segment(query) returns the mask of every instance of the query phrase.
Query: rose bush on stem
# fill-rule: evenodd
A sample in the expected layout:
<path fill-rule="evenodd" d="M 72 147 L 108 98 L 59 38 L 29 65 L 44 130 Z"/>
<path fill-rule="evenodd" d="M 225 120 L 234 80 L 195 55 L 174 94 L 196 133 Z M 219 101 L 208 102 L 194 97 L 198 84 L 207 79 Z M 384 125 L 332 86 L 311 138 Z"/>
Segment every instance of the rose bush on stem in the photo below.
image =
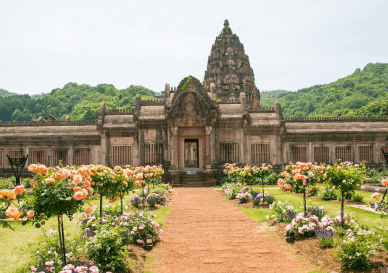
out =
<path fill-rule="evenodd" d="M 30 218 L 38 229 L 43 223 L 52 216 L 57 216 L 60 247 L 61 248 L 63 264 L 66 264 L 66 254 L 64 238 L 63 215 L 67 215 L 71 221 L 74 214 L 82 209 L 85 197 L 92 195 L 93 191 L 91 187 L 91 173 L 88 168 L 84 167 L 76 168 L 77 167 L 67 168 L 47 168 L 46 166 L 38 164 L 38 165 L 33 164 L 28 167 L 28 171 L 35 173 L 34 182 L 30 195 L 23 206 L 28 210 L 27 214 L 30 214 Z"/>
<path fill-rule="evenodd" d="M 134 182 L 133 176 L 133 171 L 131 168 L 127 168 L 123 169 L 119 166 L 116 166 L 114 169 L 115 174 L 115 178 L 117 185 L 117 192 L 119 196 L 121 207 L 121 213 L 123 213 L 123 199 L 125 195 L 134 190 L 135 186 L 133 182 Z M 112 202 L 115 198 L 111 200 Z"/>
<path fill-rule="evenodd" d="M 240 168 L 236 167 L 236 164 L 234 164 L 226 163 L 225 165 L 224 163 L 224 168 L 223 173 L 227 175 L 227 182 L 235 182 L 237 179 L 238 169 Z"/>
<path fill-rule="evenodd" d="M 260 182 L 262 187 L 262 195 L 264 198 L 264 183 L 267 184 L 270 180 L 270 179 L 274 177 L 274 173 L 271 165 L 262 164 L 262 166 L 261 167 L 257 169 L 253 169 L 253 172 L 257 178 Z M 263 197 L 263 204 L 265 202 Z"/>
<path fill-rule="evenodd" d="M 362 181 L 364 177 L 361 167 L 356 167 L 347 161 L 346 164 L 337 163 L 332 167 L 327 168 L 327 177 L 329 184 L 333 186 L 340 191 L 341 195 L 341 221 L 343 226 L 344 204 L 344 194 L 349 192 L 353 192 L 356 188 L 360 187 Z"/>
<path fill-rule="evenodd" d="M 92 183 L 91 181 L 92 188 L 100 195 L 100 217 L 102 214 L 102 204 L 104 196 L 109 199 L 113 199 L 117 198 L 120 194 L 120 188 L 116 179 L 117 175 L 118 175 L 115 171 L 110 168 L 106 166 L 98 165 L 89 165 L 87 166 L 91 174 Z"/>
<path fill-rule="evenodd" d="M 278 178 L 278 184 L 280 189 L 293 190 L 297 193 L 303 192 L 303 197 L 304 215 L 307 215 L 306 206 L 306 189 L 307 187 L 315 185 L 316 182 L 320 182 L 324 175 L 324 166 L 320 165 L 314 165 L 310 163 L 297 162 L 296 164 L 289 163 L 281 175 L 283 178 Z"/>
<path fill-rule="evenodd" d="M 252 178 L 252 170 L 250 165 L 245 165 L 244 168 L 239 168 L 239 173 L 238 171 L 237 177 L 241 184 L 244 186 L 247 180 L 251 180 Z"/>

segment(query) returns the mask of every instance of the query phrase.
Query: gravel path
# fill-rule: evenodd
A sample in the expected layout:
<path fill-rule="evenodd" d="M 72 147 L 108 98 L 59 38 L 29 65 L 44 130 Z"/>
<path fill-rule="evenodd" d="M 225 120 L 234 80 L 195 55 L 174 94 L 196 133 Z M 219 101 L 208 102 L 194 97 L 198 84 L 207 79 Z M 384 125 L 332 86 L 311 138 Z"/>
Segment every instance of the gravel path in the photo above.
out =
<path fill-rule="evenodd" d="M 270 235 L 269 231 L 259 224 L 252 220 L 230 202 L 222 197 L 214 188 L 176 188 L 173 199 L 170 204 L 172 211 L 166 218 L 166 223 L 162 237 L 162 241 L 151 253 L 152 272 L 268 272 L 308 272 L 314 270 L 314 267 L 308 264 L 291 252 L 291 247 L 287 246 L 276 237 Z"/>

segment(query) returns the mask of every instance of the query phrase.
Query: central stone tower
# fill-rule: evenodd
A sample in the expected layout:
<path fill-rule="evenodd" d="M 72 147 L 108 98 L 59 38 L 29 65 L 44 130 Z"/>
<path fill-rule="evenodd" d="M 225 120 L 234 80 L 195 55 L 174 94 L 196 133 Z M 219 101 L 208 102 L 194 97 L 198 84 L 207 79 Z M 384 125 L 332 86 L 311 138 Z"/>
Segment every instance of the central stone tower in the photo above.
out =
<path fill-rule="evenodd" d="M 219 99 L 223 101 L 238 99 L 240 92 L 244 92 L 246 96 L 248 105 L 254 108 L 258 106 L 260 102 L 260 94 L 255 84 L 254 74 L 249 62 L 249 57 L 245 53 L 243 44 L 240 41 L 238 36 L 232 33 L 228 20 L 225 20 L 223 29 L 220 35 L 216 37 L 215 43 L 212 46 L 211 53 L 208 59 L 207 70 L 206 70 L 203 84 L 210 97 Z"/>

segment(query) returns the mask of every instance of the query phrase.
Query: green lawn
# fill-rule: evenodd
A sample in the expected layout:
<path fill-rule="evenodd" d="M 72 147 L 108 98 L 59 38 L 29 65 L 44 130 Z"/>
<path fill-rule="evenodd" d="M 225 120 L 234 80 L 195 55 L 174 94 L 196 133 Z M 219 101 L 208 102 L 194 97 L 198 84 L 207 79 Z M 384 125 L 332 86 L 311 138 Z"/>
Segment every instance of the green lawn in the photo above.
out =
<path fill-rule="evenodd" d="M 39 244 L 39 236 L 43 235 L 42 228 L 46 230 L 57 229 L 57 218 L 53 217 L 41 228 L 39 230 L 30 224 L 23 226 L 22 227 L 21 222 L 11 223 L 11 224 L 15 231 L 8 229 L 0 228 L 0 272 L 14 272 L 20 273 L 21 268 L 28 266 L 31 260 L 28 248 L 28 244 Z M 75 223 L 83 213 L 74 214 L 74 218 L 71 222 L 66 215 L 64 218 L 64 230 L 69 235 L 79 235 L 80 231 L 77 224 Z M 169 206 L 161 209 L 150 211 L 146 211 L 145 214 L 153 214 L 157 216 L 153 220 L 161 225 L 164 225 L 164 218 L 170 211 Z M 89 203 L 93 203 L 94 205 L 99 206 L 99 199 L 88 201 L 84 204 L 85 209 L 89 207 Z M 125 203 L 129 204 L 131 194 L 125 197 L 124 202 Z M 108 203 L 106 199 L 103 200 L 103 205 L 107 205 Z M 128 213 L 133 212 L 126 210 Z M 115 203 L 119 204 L 119 200 Z"/>
<path fill-rule="evenodd" d="M 386 226 L 387 222 L 387 218 L 381 218 L 379 214 L 374 213 L 345 205 L 344 208 L 345 214 L 349 215 L 353 218 L 357 220 L 360 224 L 364 224 L 371 227 Z M 286 200 L 297 208 L 301 207 L 303 204 L 303 197 L 298 195 L 287 192 L 282 191 L 278 189 L 266 189 L 267 192 L 275 197 L 275 201 L 284 201 Z M 340 209 L 340 204 L 334 204 L 327 201 L 307 199 L 309 204 L 316 204 L 319 206 L 324 206 L 325 213 L 331 217 L 337 216 Z M 247 209 L 241 208 L 243 212 L 250 216 L 254 220 L 260 222 L 265 222 L 268 220 L 264 217 L 267 215 L 272 215 L 272 209 Z M 369 201 L 371 193 L 356 191 L 361 193 L 364 197 L 365 194 L 365 201 Z"/>

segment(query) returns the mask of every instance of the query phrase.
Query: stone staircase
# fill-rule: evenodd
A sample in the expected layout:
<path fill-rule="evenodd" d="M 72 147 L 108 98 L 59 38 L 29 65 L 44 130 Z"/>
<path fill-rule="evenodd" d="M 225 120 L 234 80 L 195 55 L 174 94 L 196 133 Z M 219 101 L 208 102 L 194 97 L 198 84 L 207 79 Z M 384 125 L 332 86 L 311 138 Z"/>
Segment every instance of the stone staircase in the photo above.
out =
<path fill-rule="evenodd" d="M 180 179 L 179 184 L 174 184 L 174 187 L 210 187 L 214 186 L 214 182 L 212 181 L 206 181 L 206 174 L 205 172 L 197 171 L 195 175 L 191 175 L 186 173 L 181 173 L 180 175 Z"/>

